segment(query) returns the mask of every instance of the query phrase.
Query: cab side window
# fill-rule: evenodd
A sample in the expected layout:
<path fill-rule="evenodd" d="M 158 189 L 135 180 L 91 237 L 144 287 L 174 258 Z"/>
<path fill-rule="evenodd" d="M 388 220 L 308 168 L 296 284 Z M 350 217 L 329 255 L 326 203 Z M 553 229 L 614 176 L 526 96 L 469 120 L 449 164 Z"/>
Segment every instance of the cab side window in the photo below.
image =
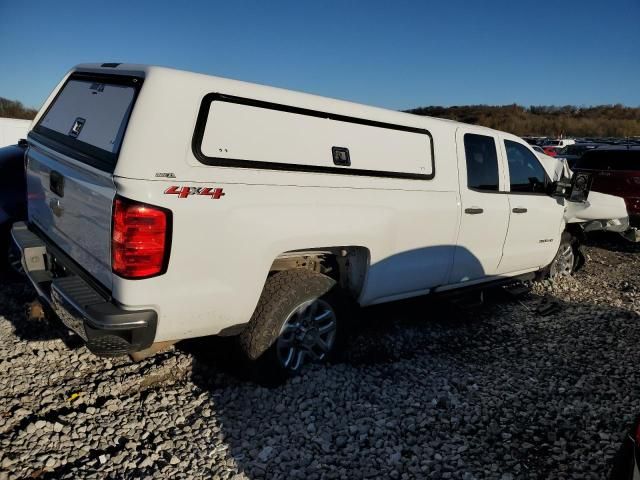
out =
<path fill-rule="evenodd" d="M 530 150 L 520 143 L 508 140 L 504 140 L 507 156 L 510 179 L 510 188 L 511 192 L 533 193 L 545 193 L 546 189 L 547 177 L 545 171 L 540 162 Z"/>
<path fill-rule="evenodd" d="M 497 153 L 495 141 L 493 137 L 469 133 L 464 135 L 464 140 L 467 174 L 467 182 L 468 188 L 481 191 L 493 192 L 497 192 L 499 188 L 499 178 Z"/>

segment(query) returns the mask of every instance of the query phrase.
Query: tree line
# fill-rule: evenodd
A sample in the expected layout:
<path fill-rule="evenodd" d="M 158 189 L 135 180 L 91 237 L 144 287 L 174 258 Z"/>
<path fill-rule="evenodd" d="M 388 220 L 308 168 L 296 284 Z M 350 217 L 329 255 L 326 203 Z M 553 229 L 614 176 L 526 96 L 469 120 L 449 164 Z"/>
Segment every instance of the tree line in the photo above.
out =
<path fill-rule="evenodd" d="M 0 97 L 0 117 L 12 118 L 21 119 L 33 119 L 38 111 L 31 108 L 25 107 L 20 101 L 15 101 Z"/>
<path fill-rule="evenodd" d="M 472 124 L 480 125 L 512 133 L 521 136 L 558 136 L 595 137 L 623 137 L 640 136 L 640 107 L 627 107 L 620 104 L 585 107 L 570 106 L 533 106 L 527 107 L 513 104 L 502 106 L 476 105 L 443 107 L 437 106 L 422 107 L 408 110 L 408 113 L 444 118 Z"/>
<path fill-rule="evenodd" d="M 502 106 L 476 105 L 443 107 L 439 106 L 428 106 L 407 110 L 408 113 L 449 119 L 467 123 L 480 125 L 513 133 L 522 136 L 559 136 L 596 137 L 617 137 L 640 136 L 640 107 L 627 107 L 620 104 L 585 107 L 570 106 L 533 106 L 527 107 L 513 104 Z M 0 97 L 0 117 L 27 119 L 33 119 L 38 110 L 26 107 L 20 102 Z"/>

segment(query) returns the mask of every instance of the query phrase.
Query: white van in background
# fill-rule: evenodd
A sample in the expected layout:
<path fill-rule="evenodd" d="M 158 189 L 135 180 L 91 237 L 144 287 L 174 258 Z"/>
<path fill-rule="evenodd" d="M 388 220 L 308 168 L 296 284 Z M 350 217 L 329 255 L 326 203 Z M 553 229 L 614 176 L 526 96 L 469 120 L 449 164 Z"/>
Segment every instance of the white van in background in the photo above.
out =
<path fill-rule="evenodd" d="M 17 144 L 20 139 L 26 139 L 32 121 L 30 120 L 7 118 L 0 117 L 0 148 L 11 145 Z"/>
<path fill-rule="evenodd" d="M 572 145 L 576 143 L 577 142 L 573 139 L 561 138 L 558 138 L 554 139 L 548 139 L 543 142 L 542 146 L 543 148 L 550 147 L 557 147 L 558 149 L 563 148 L 568 145 Z"/>

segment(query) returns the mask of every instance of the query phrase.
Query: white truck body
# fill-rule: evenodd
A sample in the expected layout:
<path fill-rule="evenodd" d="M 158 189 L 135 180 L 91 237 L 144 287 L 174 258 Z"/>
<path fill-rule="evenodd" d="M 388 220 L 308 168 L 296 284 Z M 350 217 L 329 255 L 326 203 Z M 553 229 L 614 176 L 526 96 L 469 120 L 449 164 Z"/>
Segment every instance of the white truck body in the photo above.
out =
<path fill-rule="evenodd" d="M 158 317 L 151 340 L 159 342 L 235 331 L 251 319 L 268 277 L 277 265 L 318 255 L 335 255 L 343 269 L 341 281 L 358 304 L 365 306 L 539 271 L 554 259 L 565 227 L 567 202 L 541 190 L 543 184 L 519 185 L 536 191 L 511 191 L 515 173 L 508 168 L 512 159 L 537 172 L 537 156 L 523 140 L 510 134 L 476 126 L 396 112 L 269 87 L 166 68 L 137 65 L 100 66 L 80 64 L 61 81 L 35 119 L 28 150 L 29 230 L 46 240 L 46 246 L 32 252 L 56 251 L 76 265 L 77 274 L 106 300 L 126 312 L 153 311 Z M 112 271 L 112 215 L 116 196 L 168 210 L 172 221 L 166 269 L 152 278 L 126 279 Z M 469 188 L 467 166 L 474 168 L 496 155 L 495 186 Z M 623 200 L 613 196 L 598 215 L 624 223 L 627 215 Z M 30 263 L 22 239 L 23 263 L 30 272 L 45 268 L 43 262 Z M 42 295 L 49 295 L 37 278 L 34 282 Z M 74 150 L 76 142 L 88 147 L 81 153 Z M 87 102 L 86 112 L 73 99 Z M 475 148 L 474 158 L 467 158 L 468 148 Z M 81 312 L 87 306 L 71 300 Z M 119 117 L 116 124 L 102 115 Z"/>

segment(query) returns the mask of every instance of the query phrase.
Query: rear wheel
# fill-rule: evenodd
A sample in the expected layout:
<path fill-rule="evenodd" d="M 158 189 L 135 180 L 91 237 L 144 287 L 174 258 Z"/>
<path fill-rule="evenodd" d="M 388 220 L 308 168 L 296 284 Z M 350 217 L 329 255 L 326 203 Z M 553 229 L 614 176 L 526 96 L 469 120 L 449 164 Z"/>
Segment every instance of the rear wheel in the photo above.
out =
<path fill-rule="evenodd" d="M 284 368 L 296 374 L 308 361 L 321 362 L 328 358 L 334 347 L 337 331 L 337 320 L 335 311 L 329 303 L 321 299 L 316 299 L 302 303 L 293 310 L 285 321 L 276 342 L 276 350 L 280 364 Z"/>
<path fill-rule="evenodd" d="M 344 335 L 340 318 L 343 311 L 343 299 L 335 281 L 327 276 L 307 270 L 286 270 L 268 278 L 255 311 L 247 327 L 240 335 L 240 344 L 247 358 L 251 361 L 252 369 L 260 381 L 271 382 L 280 381 L 300 373 L 307 364 L 326 362 L 334 359 Z"/>

